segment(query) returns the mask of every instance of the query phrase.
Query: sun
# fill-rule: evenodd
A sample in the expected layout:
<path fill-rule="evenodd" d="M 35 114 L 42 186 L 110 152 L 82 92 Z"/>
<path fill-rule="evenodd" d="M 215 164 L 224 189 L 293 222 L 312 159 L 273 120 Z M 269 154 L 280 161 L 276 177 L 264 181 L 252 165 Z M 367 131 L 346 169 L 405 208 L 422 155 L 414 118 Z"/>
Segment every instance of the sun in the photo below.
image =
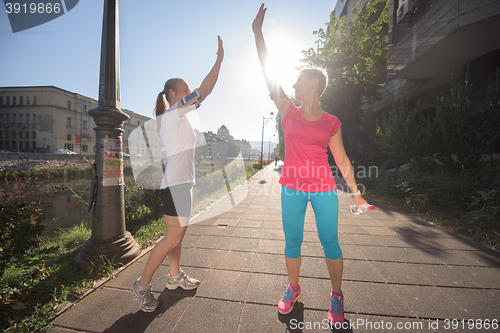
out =
<path fill-rule="evenodd" d="M 269 55 L 268 64 L 265 69 L 267 74 L 275 80 L 283 89 L 288 96 L 294 97 L 295 93 L 293 87 L 301 70 L 299 69 L 306 64 L 300 61 L 303 57 L 302 50 L 307 50 L 314 45 L 314 39 L 293 27 L 286 27 L 277 25 L 272 23 L 270 28 L 264 31 L 264 36 Z M 254 40 L 249 38 L 241 44 L 235 57 L 231 58 L 230 71 L 233 75 L 233 77 L 238 78 L 237 84 L 241 91 L 247 93 L 251 92 L 257 95 L 266 95 L 269 93 L 262 73 L 262 68 L 256 50 Z"/>
<path fill-rule="evenodd" d="M 287 29 L 276 27 L 274 28 L 266 39 L 266 44 L 269 55 L 269 64 L 266 69 L 271 77 L 281 85 L 287 95 L 293 95 L 294 91 L 293 86 L 296 81 L 300 68 L 305 65 L 299 60 L 303 58 L 302 51 L 310 47 L 310 41 L 303 38 Z"/>

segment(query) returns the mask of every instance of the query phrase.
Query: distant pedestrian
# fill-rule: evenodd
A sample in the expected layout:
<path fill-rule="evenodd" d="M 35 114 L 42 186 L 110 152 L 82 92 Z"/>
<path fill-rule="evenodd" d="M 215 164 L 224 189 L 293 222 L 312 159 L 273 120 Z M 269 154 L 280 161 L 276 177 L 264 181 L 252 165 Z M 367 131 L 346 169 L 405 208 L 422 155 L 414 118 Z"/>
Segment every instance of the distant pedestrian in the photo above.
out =
<path fill-rule="evenodd" d="M 155 108 L 159 132 L 168 161 L 167 166 L 160 185 L 166 230 L 166 234 L 154 247 L 147 262 L 142 275 L 132 286 L 132 292 L 137 298 L 142 311 L 153 312 L 160 304 L 152 294 L 151 280 L 154 273 L 168 255 L 170 268 L 166 286 L 169 290 L 179 287 L 187 290 L 196 289 L 201 282 L 190 277 L 180 268 L 181 244 L 190 220 L 192 201 L 192 189 L 195 179 L 194 161 L 196 142 L 196 136 L 186 115 L 190 111 L 199 105 L 212 91 L 217 81 L 224 54 L 222 39 L 218 36 L 218 45 L 217 58 L 214 65 L 199 87 L 199 97 L 197 97 L 196 104 L 189 103 L 182 107 L 179 101 L 191 93 L 191 89 L 185 80 L 178 78 L 169 79 L 158 96 Z"/>
<path fill-rule="evenodd" d="M 304 221 L 307 205 L 310 200 L 314 211 L 318 233 L 325 255 L 331 282 L 330 305 L 328 318 L 331 323 L 342 323 L 344 319 L 343 294 L 341 289 L 343 268 L 343 258 L 338 239 L 338 201 L 335 182 L 328 162 L 327 149 L 329 145 L 336 163 L 353 194 L 356 205 L 366 204 L 357 188 L 351 164 L 343 146 L 340 121 L 336 117 L 325 112 L 320 108 L 319 99 L 327 84 L 326 75 L 319 69 L 306 69 L 301 72 L 294 86 L 296 99 L 303 103 L 297 108 L 286 95 L 267 69 L 268 61 L 268 54 L 262 31 L 262 27 L 266 10 L 263 3 L 252 25 L 258 53 L 271 98 L 275 103 L 281 116 L 286 145 L 284 165 L 280 179 L 283 229 L 285 234 L 285 258 L 289 281 L 286 291 L 278 304 L 278 311 L 283 314 L 291 313 L 294 304 L 300 295 L 299 274 L 301 262 L 301 245 L 303 238 Z"/>
<path fill-rule="evenodd" d="M 277 166 L 278 157 L 276 155 L 275 158 L 275 166 Z"/>

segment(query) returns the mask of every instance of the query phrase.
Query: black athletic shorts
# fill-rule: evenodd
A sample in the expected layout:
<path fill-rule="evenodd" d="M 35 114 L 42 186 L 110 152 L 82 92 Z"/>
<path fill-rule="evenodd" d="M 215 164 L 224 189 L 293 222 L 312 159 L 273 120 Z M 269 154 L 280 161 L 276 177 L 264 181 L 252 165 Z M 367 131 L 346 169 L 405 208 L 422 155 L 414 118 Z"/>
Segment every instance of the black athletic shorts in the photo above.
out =
<path fill-rule="evenodd" d="M 165 215 L 174 216 L 186 217 L 190 217 L 191 210 L 192 206 L 192 191 L 193 183 L 186 183 L 178 185 L 161 189 L 161 198 L 163 205 L 163 211 Z"/>

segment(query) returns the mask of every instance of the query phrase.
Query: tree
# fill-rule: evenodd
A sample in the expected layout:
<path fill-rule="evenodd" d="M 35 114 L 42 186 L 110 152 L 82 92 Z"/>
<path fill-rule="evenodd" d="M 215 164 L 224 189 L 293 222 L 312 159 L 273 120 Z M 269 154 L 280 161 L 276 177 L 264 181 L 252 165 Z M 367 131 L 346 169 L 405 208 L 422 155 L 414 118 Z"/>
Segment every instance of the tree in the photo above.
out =
<path fill-rule="evenodd" d="M 363 8 L 359 2 L 352 11 L 353 17 L 350 22 L 345 14 L 335 20 L 335 12 L 331 13 L 327 30 L 320 29 L 314 32 L 319 38 L 318 42 L 323 46 L 316 51 L 312 48 L 303 52 L 304 57 L 302 61 L 312 66 L 326 69 L 329 79 L 327 87 L 320 101 L 322 107 L 326 112 L 336 115 L 343 124 L 343 137 L 349 156 L 356 157 L 361 134 L 360 127 L 360 116 L 362 116 L 362 107 L 366 104 L 372 104 L 380 98 L 379 90 L 384 85 L 375 83 L 374 80 L 386 66 L 387 52 L 387 34 L 381 34 L 381 30 L 388 21 L 388 1 L 382 9 L 378 0 L 371 0 Z"/>
<path fill-rule="evenodd" d="M 285 153 L 284 131 L 283 127 L 281 123 L 282 119 L 279 113 L 280 112 L 277 112 L 276 119 L 276 126 L 275 126 L 278 133 L 278 135 L 277 156 L 280 158 L 284 157 Z"/>

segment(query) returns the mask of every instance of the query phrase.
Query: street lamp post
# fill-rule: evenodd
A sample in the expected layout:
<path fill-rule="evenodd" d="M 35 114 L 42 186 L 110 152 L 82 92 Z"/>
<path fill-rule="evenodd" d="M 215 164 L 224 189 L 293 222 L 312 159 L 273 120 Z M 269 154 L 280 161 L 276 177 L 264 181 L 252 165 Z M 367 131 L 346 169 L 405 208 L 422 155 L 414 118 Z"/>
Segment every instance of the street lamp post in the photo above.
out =
<path fill-rule="evenodd" d="M 263 117 L 262 134 L 261 148 L 260 165 L 260 169 L 264 168 L 263 167 L 263 147 L 264 131 L 264 127 L 267 122 L 273 118 L 272 116 L 274 115 L 272 111 L 270 114 L 270 117 Z"/>
<path fill-rule="evenodd" d="M 123 122 L 130 117 L 120 109 L 119 74 L 118 0 L 104 0 L 104 7 L 99 88 L 99 104 L 97 108 L 88 111 L 88 114 L 94 118 L 96 135 L 95 164 L 97 183 L 97 190 L 94 194 L 95 198 L 92 217 L 92 236 L 87 239 L 78 255 L 74 258 L 74 264 L 78 270 L 90 267 L 93 262 L 99 262 L 103 256 L 107 258 L 114 263 L 128 263 L 140 254 L 140 248 L 131 235 L 125 228 L 122 136 L 123 130 Z"/>

